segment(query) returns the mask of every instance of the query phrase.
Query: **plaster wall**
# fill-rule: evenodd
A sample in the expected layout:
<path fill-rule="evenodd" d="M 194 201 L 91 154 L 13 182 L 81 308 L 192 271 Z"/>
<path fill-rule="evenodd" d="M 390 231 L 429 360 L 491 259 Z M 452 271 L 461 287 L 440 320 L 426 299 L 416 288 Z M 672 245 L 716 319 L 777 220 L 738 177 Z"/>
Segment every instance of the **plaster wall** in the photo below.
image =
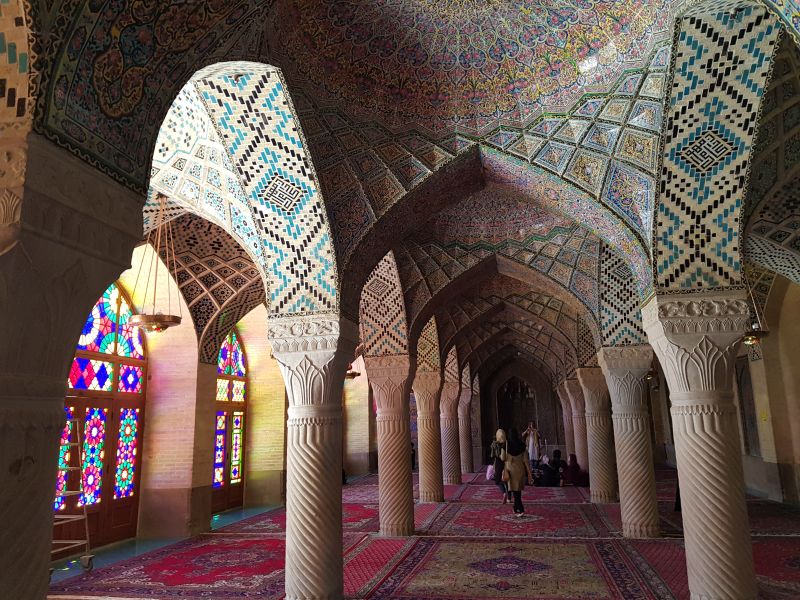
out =
<path fill-rule="evenodd" d="M 266 306 L 261 304 L 247 314 L 237 325 L 244 347 L 248 363 L 248 405 L 245 444 L 245 477 L 244 506 L 278 505 L 285 502 L 286 466 L 286 424 L 288 403 L 283 380 L 279 365 L 271 355 L 271 348 L 268 338 L 268 312 Z"/>

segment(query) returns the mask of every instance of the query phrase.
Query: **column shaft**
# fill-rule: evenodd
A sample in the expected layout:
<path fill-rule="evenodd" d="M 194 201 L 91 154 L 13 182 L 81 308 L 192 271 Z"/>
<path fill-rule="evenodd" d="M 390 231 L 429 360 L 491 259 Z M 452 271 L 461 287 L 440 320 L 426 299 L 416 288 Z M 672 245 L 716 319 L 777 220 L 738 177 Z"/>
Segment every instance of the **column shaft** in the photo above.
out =
<path fill-rule="evenodd" d="M 336 318 L 320 316 L 288 319 L 275 319 L 270 322 L 269 333 L 275 357 L 281 367 L 289 400 L 287 428 L 287 473 L 285 591 L 287 600 L 336 599 L 343 597 L 341 474 L 342 464 L 342 399 L 344 376 L 348 363 L 352 358 L 358 331 L 353 324 Z"/>
<path fill-rule="evenodd" d="M 558 387 L 557 392 L 562 408 L 562 418 L 564 427 L 565 439 L 565 453 L 564 460 L 568 459 L 569 455 L 575 453 L 575 440 L 573 428 L 573 419 L 571 406 L 568 393 L 563 385 Z"/>
<path fill-rule="evenodd" d="M 447 382 L 443 384 L 441 395 L 440 412 L 441 428 L 443 480 L 444 484 L 461 485 L 461 466 L 459 432 L 458 403 L 460 392 L 460 382 Z"/>
<path fill-rule="evenodd" d="M 407 356 L 388 356 L 384 357 L 369 357 L 364 361 L 377 406 L 378 471 L 379 475 L 379 513 L 381 534 L 389 536 L 405 536 L 414 534 L 413 494 L 410 459 L 410 430 L 408 396 L 409 360 Z"/>
<path fill-rule="evenodd" d="M 614 448 L 613 428 L 611 419 L 609 398 L 604 376 L 599 368 L 581 368 L 576 371 L 584 393 L 585 402 L 591 501 L 597 503 L 617 502 L 617 491 L 616 459 Z"/>
<path fill-rule="evenodd" d="M 575 452 L 581 471 L 588 472 L 589 468 L 589 458 L 585 409 L 583 391 L 578 380 L 567 380 L 564 384 L 569 396 L 572 412 L 572 420 L 574 440 Z"/>
<path fill-rule="evenodd" d="M 440 375 L 436 373 L 425 372 L 417 373 L 414 383 L 414 391 L 417 403 L 417 418 L 419 453 L 419 500 L 425 502 L 444 502 L 442 467 L 441 424 L 440 420 L 439 401 L 441 382 Z"/>
<path fill-rule="evenodd" d="M 749 306 L 738 292 L 718 292 L 683 296 L 655 297 L 642 310 L 643 322 L 650 342 L 662 366 L 669 385 L 674 436 L 681 497 L 689 587 L 693 600 L 750 600 L 758 597 L 745 499 L 740 440 L 732 389 L 735 361 L 743 332 L 749 327 Z"/>
<path fill-rule="evenodd" d="M 648 413 L 645 394 L 646 376 L 652 362 L 653 353 L 649 346 L 629 346 L 601 349 L 598 358 L 606 378 L 611 396 L 623 532 L 624 537 L 635 538 L 657 537 L 659 533 L 659 521 Z"/>
<path fill-rule="evenodd" d="M 458 425 L 460 448 L 461 470 L 464 473 L 472 473 L 474 470 L 472 444 L 471 407 L 472 392 L 470 388 L 461 390 L 458 408 Z"/>

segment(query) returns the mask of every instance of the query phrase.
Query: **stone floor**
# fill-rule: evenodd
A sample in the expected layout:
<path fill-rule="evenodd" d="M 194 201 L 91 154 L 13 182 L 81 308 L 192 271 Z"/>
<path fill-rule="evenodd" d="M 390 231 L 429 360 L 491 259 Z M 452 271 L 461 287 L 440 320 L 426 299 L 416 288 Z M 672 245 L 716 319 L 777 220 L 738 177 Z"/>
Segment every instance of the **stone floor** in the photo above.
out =
<path fill-rule="evenodd" d="M 599 599 L 688 599 L 680 513 L 673 512 L 675 471 L 664 469 L 657 471 L 662 538 L 655 540 L 623 540 L 618 504 L 594 505 L 588 502 L 588 490 L 577 488 L 527 488 L 524 494 L 525 517 L 515 518 L 509 505 L 501 505 L 499 492 L 480 474 L 467 474 L 461 486 L 447 486 L 445 504 L 415 504 L 417 535 L 409 538 L 385 538 L 378 536 L 377 476 L 367 476 L 343 488 L 343 549 L 345 568 L 345 591 L 347 598 L 436 599 L 441 600 L 483 598 L 570 600 Z M 282 597 L 285 511 L 280 507 L 254 515 L 242 512 L 220 517 L 226 522 L 208 534 L 158 547 L 136 556 L 105 555 L 91 574 L 69 577 L 72 572 L 60 573 L 51 586 L 51 598 L 156 598 L 163 599 L 240 598 L 277 599 Z M 763 599 L 800 598 L 800 509 L 756 499 L 748 499 L 755 562 Z"/>

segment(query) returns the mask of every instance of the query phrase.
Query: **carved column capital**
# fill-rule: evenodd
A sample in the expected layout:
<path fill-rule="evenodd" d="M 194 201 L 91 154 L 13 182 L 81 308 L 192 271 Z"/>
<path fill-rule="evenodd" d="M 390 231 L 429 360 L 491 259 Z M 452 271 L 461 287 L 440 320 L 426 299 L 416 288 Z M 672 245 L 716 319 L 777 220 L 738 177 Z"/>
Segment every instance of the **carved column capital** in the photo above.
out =
<path fill-rule="evenodd" d="M 470 414 L 471 405 L 472 399 L 473 394 L 471 388 L 462 388 L 458 400 L 458 414 L 461 416 Z"/>
<path fill-rule="evenodd" d="M 585 413 L 585 403 L 583 390 L 578 379 L 570 379 L 563 382 L 563 385 L 570 399 L 570 404 L 573 415 L 577 414 L 583 416 Z"/>
<path fill-rule="evenodd" d="M 645 401 L 645 377 L 652 365 L 653 351 L 649 345 L 638 345 L 636 346 L 612 347 L 602 348 L 598 354 L 598 361 L 603 371 L 609 388 L 614 415 L 626 412 L 647 412 Z"/>
<path fill-rule="evenodd" d="M 587 416 L 594 413 L 608 413 L 610 409 L 608 387 L 602 371 L 599 367 L 584 367 L 576 370 L 579 382 L 582 388 L 585 402 L 585 409 Z"/>
<path fill-rule="evenodd" d="M 692 393 L 692 403 L 733 404 L 731 385 L 735 360 L 742 337 L 749 328 L 750 322 L 749 307 L 741 291 L 675 296 L 655 297 L 642 308 L 643 323 L 651 345 L 658 356 L 670 387 L 671 397 L 674 406 L 682 406 L 688 399 L 687 393 Z"/>
<path fill-rule="evenodd" d="M 281 369 L 290 403 L 290 420 L 295 413 L 300 418 L 311 406 L 330 407 L 332 413 L 341 414 L 341 396 L 346 368 L 352 358 L 358 337 L 356 326 L 348 320 L 330 315 L 313 315 L 300 317 L 279 318 L 269 321 L 268 335 L 273 348 L 273 354 Z"/>
<path fill-rule="evenodd" d="M 416 398 L 418 414 L 438 414 L 439 408 L 439 400 L 442 384 L 440 375 L 436 372 L 417 372 L 412 386 Z"/>
<path fill-rule="evenodd" d="M 408 397 L 410 373 L 410 360 L 408 355 L 386 355 L 388 356 L 366 357 L 364 361 L 369 381 L 372 388 L 378 411 L 378 416 L 391 414 L 402 415 L 408 402 Z"/>
<path fill-rule="evenodd" d="M 443 384 L 440 399 L 440 410 L 442 415 L 453 416 L 457 416 L 458 403 L 460 394 L 460 382 L 445 381 Z"/>

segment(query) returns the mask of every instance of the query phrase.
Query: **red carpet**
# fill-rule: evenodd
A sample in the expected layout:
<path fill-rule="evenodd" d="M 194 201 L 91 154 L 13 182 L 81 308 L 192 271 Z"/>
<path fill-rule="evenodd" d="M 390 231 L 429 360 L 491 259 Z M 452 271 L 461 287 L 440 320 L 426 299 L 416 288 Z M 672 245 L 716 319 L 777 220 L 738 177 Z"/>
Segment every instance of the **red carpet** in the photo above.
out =
<path fill-rule="evenodd" d="M 564 600 L 684 600 L 689 598 L 679 512 L 673 512 L 675 473 L 669 470 L 657 471 L 662 531 L 674 537 L 654 540 L 622 540 L 619 504 L 593 505 L 588 502 L 588 490 L 580 488 L 527 488 L 523 495 L 527 513 L 521 520 L 513 516 L 511 506 L 501 504 L 498 490 L 480 474 L 463 476 L 464 485 L 446 487 L 447 503 L 415 503 L 416 537 L 388 538 L 378 536 L 377 476 L 356 480 L 343 489 L 343 544 L 345 591 L 347 598 L 410 600 L 457 600 L 494 598 Z M 199 600 L 241 598 L 278 600 L 283 594 L 285 510 L 276 509 L 206 534 L 51 586 L 52 599 L 65 596 Z M 753 533 L 753 551 L 762 599 L 777 600 L 800 599 L 800 510 L 763 500 L 749 500 L 748 505 Z"/>

